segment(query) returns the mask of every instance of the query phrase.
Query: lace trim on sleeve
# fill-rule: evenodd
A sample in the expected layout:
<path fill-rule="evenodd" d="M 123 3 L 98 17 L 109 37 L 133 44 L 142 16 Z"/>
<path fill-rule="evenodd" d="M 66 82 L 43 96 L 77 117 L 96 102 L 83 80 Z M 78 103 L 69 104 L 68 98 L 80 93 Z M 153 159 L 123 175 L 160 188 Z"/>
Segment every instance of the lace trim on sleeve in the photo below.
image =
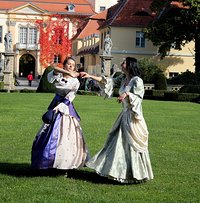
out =
<path fill-rule="evenodd" d="M 114 83 L 112 78 L 107 78 L 104 76 L 102 76 L 102 80 L 99 84 L 101 91 L 101 95 L 105 97 L 105 98 L 109 98 L 112 97 L 113 91 L 113 89 Z"/>

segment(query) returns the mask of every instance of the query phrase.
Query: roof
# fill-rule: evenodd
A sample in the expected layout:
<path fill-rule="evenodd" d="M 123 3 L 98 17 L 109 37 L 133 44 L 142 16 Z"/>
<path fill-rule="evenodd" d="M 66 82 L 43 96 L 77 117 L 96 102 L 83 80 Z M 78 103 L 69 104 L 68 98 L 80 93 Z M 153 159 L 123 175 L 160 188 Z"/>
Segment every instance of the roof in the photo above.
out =
<path fill-rule="evenodd" d="M 107 14 L 107 10 L 104 10 L 103 12 L 93 15 L 88 18 L 80 24 L 78 30 L 77 29 L 77 34 L 72 38 L 75 39 L 83 39 L 83 38 L 88 36 L 92 34 L 99 34 L 98 27 L 99 29 L 99 27 L 102 23 L 102 21 L 105 21 Z"/>
<path fill-rule="evenodd" d="M 77 38 L 83 38 L 92 34 L 99 34 L 98 28 L 99 26 L 98 21 L 94 20 L 89 20 L 87 23 L 87 24 L 83 30 L 82 31 Z"/>
<path fill-rule="evenodd" d="M 183 3 L 183 2 L 172 1 L 170 5 L 173 7 L 178 8 L 184 9 L 188 9 L 189 7 L 190 6 L 185 6 Z"/>
<path fill-rule="evenodd" d="M 90 17 L 90 19 L 97 20 L 106 20 L 108 9 L 105 10 L 100 13 L 94 15 Z"/>
<path fill-rule="evenodd" d="M 72 4 L 74 4 L 75 8 L 75 10 L 74 14 L 85 15 L 92 15 L 95 13 L 90 3 L 87 2 L 89 1 L 83 0 L 15 0 L 0 0 L 0 10 L 4 10 L 8 11 L 22 6 L 27 4 L 31 4 L 41 9 L 47 11 L 45 12 L 60 14 L 58 13 L 64 14 L 71 13 L 66 10 L 67 5 Z"/>
<path fill-rule="evenodd" d="M 145 27 L 152 19 L 153 21 L 154 16 L 150 8 L 150 6 L 152 2 L 152 0 L 122 0 L 117 4 L 108 9 L 107 17 L 105 22 L 102 26 L 101 28 L 108 26 L 118 26 L 127 27 L 134 26 Z"/>

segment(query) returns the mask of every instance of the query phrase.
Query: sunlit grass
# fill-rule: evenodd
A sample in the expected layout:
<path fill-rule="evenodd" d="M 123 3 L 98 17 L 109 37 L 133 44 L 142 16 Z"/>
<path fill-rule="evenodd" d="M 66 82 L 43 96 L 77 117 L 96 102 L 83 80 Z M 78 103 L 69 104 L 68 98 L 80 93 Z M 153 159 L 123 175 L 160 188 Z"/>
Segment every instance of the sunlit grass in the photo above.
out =
<path fill-rule="evenodd" d="M 144 100 L 143 105 L 144 114 L 149 130 L 149 149 L 155 179 L 144 184 L 134 185 L 127 185 L 115 184 L 95 174 L 92 170 L 85 168 L 78 171 L 71 171 L 68 178 L 64 177 L 63 173 L 55 171 L 51 171 L 39 173 L 30 169 L 30 153 L 33 140 L 42 123 L 41 116 L 46 109 L 54 94 L 12 93 L 0 93 L 0 124 L 1 128 L 0 133 L 0 202 L 15 203 L 13 202 L 28 203 L 36 202 L 41 203 L 71 203 L 75 202 L 88 203 L 110 203 L 123 202 L 132 203 L 155 202 L 160 203 L 164 202 L 168 203 L 181 202 L 179 203 L 200 202 L 199 187 L 199 155 L 199 143 L 200 131 L 199 122 L 200 108 L 199 104 L 182 102 L 169 102 Z M 92 156 L 99 151 L 103 145 L 112 126 L 121 109 L 121 105 L 116 102 L 116 97 L 105 101 L 103 98 L 95 96 L 86 96 L 78 95 L 74 102 L 76 109 L 81 117 L 81 124 L 88 147 Z"/>

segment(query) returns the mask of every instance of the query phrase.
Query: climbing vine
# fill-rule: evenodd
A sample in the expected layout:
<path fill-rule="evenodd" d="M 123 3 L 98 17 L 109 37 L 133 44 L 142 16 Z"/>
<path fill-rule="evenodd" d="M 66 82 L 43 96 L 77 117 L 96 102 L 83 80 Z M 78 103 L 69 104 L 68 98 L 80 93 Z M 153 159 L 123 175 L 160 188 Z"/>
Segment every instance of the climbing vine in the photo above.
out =
<path fill-rule="evenodd" d="M 35 22 L 38 27 L 40 35 L 39 41 L 40 47 L 40 62 L 42 67 L 46 67 L 50 64 L 54 62 L 54 57 L 57 56 L 61 59 L 60 60 L 58 64 L 58 66 L 62 67 L 62 63 L 67 56 L 71 55 L 71 41 L 69 38 L 69 28 L 70 20 L 62 17 L 61 15 L 53 15 L 48 17 L 48 19 L 44 20 L 38 20 Z"/>

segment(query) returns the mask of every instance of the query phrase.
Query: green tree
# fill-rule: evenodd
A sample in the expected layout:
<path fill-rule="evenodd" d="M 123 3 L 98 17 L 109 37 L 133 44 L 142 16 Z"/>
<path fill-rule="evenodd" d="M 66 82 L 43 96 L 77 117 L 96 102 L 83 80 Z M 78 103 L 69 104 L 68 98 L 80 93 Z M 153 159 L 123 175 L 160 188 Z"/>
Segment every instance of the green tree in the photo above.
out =
<path fill-rule="evenodd" d="M 142 59 L 138 59 L 140 60 L 138 61 L 141 72 L 141 76 L 143 79 L 145 83 L 154 83 L 154 77 L 155 73 L 160 72 L 160 70 L 158 66 L 154 63 L 153 63 L 152 59 L 148 58 L 140 58 Z"/>
<path fill-rule="evenodd" d="M 48 82 L 47 77 L 48 73 L 53 70 L 53 67 L 49 66 L 45 69 L 45 70 L 40 80 L 39 87 L 38 85 L 37 92 L 48 92 L 46 93 L 50 92 L 48 93 L 52 92 L 55 92 L 55 86 L 52 84 Z"/>
<path fill-rule="evenodd" d="M 155 89 L 158 90 L 167 90 L 167 81 L 165 76 L 162 71 L 158 72 L 154 74 L 154 79 Z"/>
<path fill-rule="evenodd" d="M 193 41 L 195 42 L 195 73 L 200 74 L 200 0 L 178 0 L 175 2 L 172 0 L 153 0 L 151 5 L 151 9 L 156 13 L 155 20 L 150 23 L 145 30 L 146 37 L 152 41 L 154 45 L 159 47 L 159 53 L 161 54 L 161 58 L 166 56 L 172 47 L 178 50 L 187 43 Z"/>

